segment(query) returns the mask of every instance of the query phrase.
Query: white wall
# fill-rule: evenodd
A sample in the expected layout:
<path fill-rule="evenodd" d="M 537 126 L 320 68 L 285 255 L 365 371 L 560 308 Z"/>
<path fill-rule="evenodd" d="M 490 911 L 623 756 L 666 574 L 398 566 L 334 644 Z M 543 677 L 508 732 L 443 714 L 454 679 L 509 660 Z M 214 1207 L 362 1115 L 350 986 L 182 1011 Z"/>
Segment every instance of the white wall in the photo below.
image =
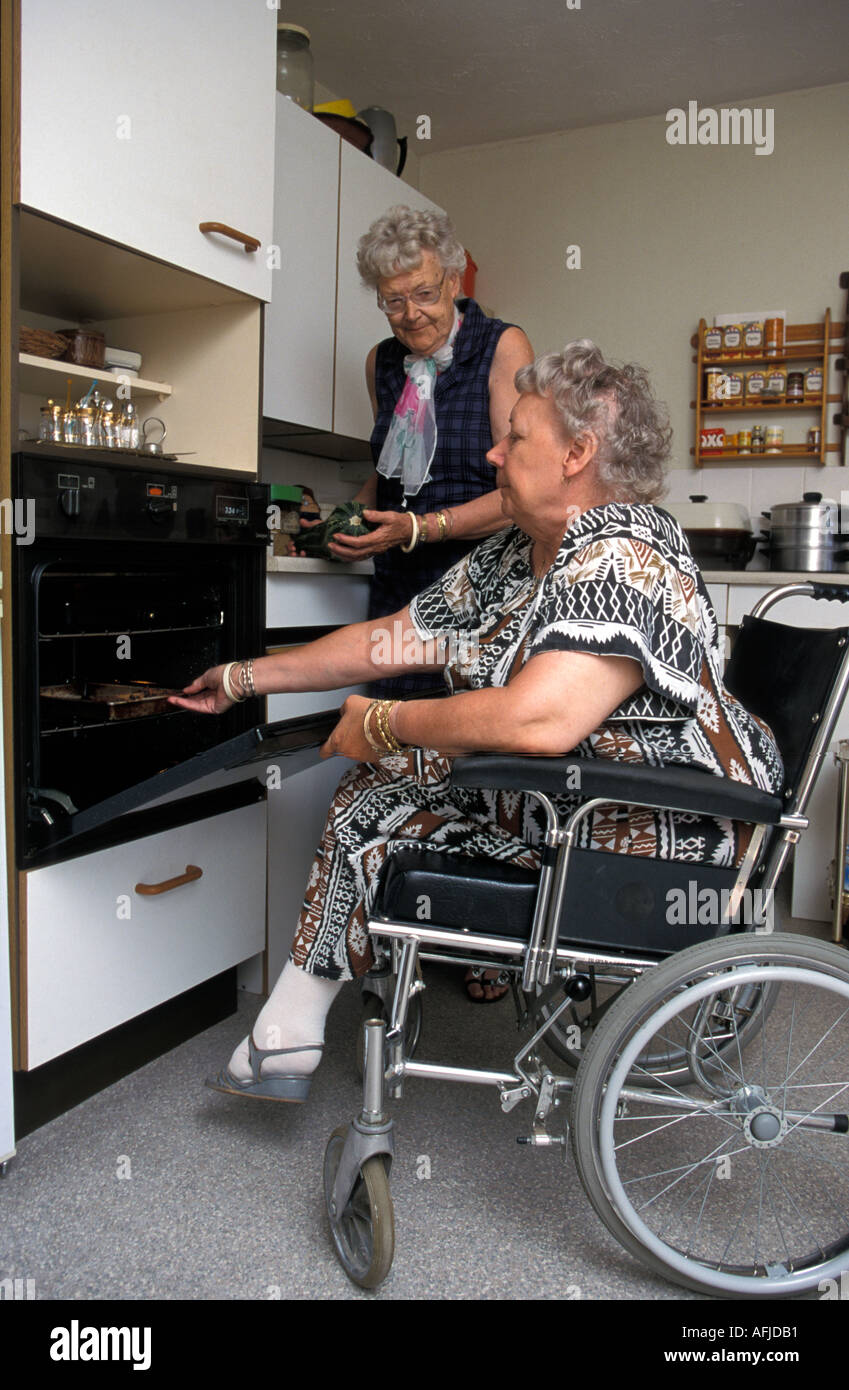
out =
<path fill-rule="evenodd" d="M 740 99 L 737 105 L 775 108 L 775 148 L 771 155 L 756 155 L 751 147 L 669 146 L 665 113 L 652 118 L 420 157 L 420 190 L 448 210 L 479 267 L 477 298 L 496 314 L 525 328 L 537 352 L 559 348 L 571 338 L 592 337 L 609 358 L 641 361 L 650 371 L 659 396 L 669 404 L 675 434 L 673 467 L 690 470 L 695 382 L 689 342 L 700 317 L 737 309 L 786 308 L 790 322 L 816 322 L 827 306 L 842 320 L 846 300 L 837 283 L 840 272 L 849 269 L 849 180 L 846 176 L 849 84 L 753 100 Z M 712 496 L 738 496 L 748 488 L 749 470 L 725 467 L 706 468 Z M 787 501 L 801 490 L 804 469 L 787 463 L 777 475 Z M 570 243 L 581 247 L 581 269 L 567 270 L 565 258 Z"/>

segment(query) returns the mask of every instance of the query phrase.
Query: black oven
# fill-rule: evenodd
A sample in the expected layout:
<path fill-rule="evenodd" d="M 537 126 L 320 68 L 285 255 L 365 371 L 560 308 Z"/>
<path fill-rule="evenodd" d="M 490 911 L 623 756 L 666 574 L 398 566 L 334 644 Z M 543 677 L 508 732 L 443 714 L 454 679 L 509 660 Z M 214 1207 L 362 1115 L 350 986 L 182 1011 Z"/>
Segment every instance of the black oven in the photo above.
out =
<path fill-rule="evenodd" d="M 84 828 L 102 827 L 116 843 L 126 831 L 119 817 L 139 803 L 138 789 L 151 781 L 166 794 L 171 784 L 162 774 L 190 763 L 215 769 L 210 755 L 250 729 L 257 722 L 257 702 L 238 705 L 220 717 L 192 715 L 167 704 L 165 695 L 212 665 L 262 651 L 268 488 L 238 476 L 150 460 L 150 464 L 50 449 L 19 454 L 15 460 L 16 534 L 13 595 L 16 756 L 16 853 L 21 869 L 50 860 Z"/>

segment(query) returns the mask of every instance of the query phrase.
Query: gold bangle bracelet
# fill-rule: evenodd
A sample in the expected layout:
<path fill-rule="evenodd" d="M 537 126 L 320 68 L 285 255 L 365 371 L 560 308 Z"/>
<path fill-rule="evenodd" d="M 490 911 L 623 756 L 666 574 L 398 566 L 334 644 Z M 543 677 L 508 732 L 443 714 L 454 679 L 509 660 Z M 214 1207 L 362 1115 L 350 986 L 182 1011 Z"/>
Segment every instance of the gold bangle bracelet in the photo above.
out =
<path fill-rule="evenodd" d="M 424 514 L 418 518 L 419 524 L 419 537 L 420 543 L 424 544 L 427 543 L 428 535 L 428 529 L 427 514 Z"/>
<path fill-rule="evenodd" d="M 445 538 L 447 527 L 445 513 L 441 510 L 435 513 L 439 534 L 439 541 L 442 542 Z"/>
<path fill-rule="evenodd" d="M 367 707 L 364 714 L 363 725 L 363 729 L 364 735 L 369 745 L 376 753 L 380 753 L 384 751 L 381 746 L 375 739 L 372 734 L 369 728 L 371 717 L 377 705 L 377 701 L 372 701 Z"/>

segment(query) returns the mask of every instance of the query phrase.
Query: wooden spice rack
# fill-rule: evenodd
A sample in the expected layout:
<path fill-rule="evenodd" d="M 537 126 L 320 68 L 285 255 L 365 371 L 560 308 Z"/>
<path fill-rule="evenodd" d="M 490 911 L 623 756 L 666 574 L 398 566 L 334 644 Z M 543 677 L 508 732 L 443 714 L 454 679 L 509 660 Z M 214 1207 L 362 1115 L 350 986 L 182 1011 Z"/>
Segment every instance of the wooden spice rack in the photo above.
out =
<path fill-rule="evenodd" d="M 826 310 L 822 322 L 810 324 L 785 324 L 785 348 L 780 356 L 707 356 L 704 351 L 705 320 L 701 318 L 697 332 L 689 340 L 696 353 L 691 359 L 696 365 L 696 399 L 689 403 L 695 414 L 694 446 L 690 451 L 698 468 L 709 463 L 742 463 L 764 462 L 777 463 L 787 460 L 806 459 L 812 463 L 825 464 L 827 454 L 840 452 L 841 444 L 827 441 L 828 405 L 841 403 L 841 395 L 827 392 L 832 357 L 844 351 L 845 341 L 844 324 L 832 324 L 830 310 Z M 781 367 L 799 362 L 815 363 L 822 367 L 824 392 L 815 398 L 802 401 L 713 403 L 703 398 L 705 368 L 728 366 L 730 370 L 741 371 L 760 366 Z M 820 448 L 812 451 L 799 443 L 784 445 L 780 452 L 758 453 L 731 451 L 713 452 L 700 450 L 699 443 L 705 417 L 718 424 L 724 416 L 744 414 L 759 415 L 773 412 L 805 416 L 810 425 L 820 424 Z"/>

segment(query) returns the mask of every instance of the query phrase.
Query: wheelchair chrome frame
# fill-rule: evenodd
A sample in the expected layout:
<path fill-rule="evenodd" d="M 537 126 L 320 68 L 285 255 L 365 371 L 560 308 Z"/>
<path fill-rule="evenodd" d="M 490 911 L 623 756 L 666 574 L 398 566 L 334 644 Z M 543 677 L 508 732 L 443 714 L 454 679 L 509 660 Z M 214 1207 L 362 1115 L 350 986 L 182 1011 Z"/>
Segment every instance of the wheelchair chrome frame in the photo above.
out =
<path fill-rule="evenodd" d="M 573 1089 L 572 1077 L 555 1077 L 536 1059 L 533 1049 L 572 1001 L 568 982 L 583 967 L 613 969 L 619 978 L 635 977 L 657 964 L 656 958 L 557 944 L 560 913 L 565 895 L 569 861 L 581 821 L 600 805 L 658 806 L 655 802 L 596 797 L 578 807 L 561 827 L 553 801 L 543 793 L 529 792 L 542 804 L 546 817 L 545 847 L 535 908 L 529 939 L 497 937 L 422 924 L 414 926 L 387 918 L 370 918 L 368 924 L 369 936 L 391 940 L 393 969 L 396 980 L 386 1037 L 388 1056 L 385 1078 L 391 1096 L 401 1098 L 405 1075 L 499 1086 L 503 1109 L 511 1109 L 519 1100 L 537 1096 L 536 1129 L 543 1106 L 547 1119 L 546 1097 Z M 409 1000 L 425 985 L 414 978 L 421 944 L 522 960 L 522 988 L 527 996 L 550 984 L 554 975 L 560 975 L 567 995 L 514 1057 L 515 1074 L 412 1061 L 403 1057 L 403 1037 Z M 849 646 L 797 787 L 790 792 L 791 806 L 774 827 L 780 833 L 763 866 L 763 887 L 768 894 L 774 888 L 790 851 L 810 822 L 803 814 L 849 686 Z M 769 824 L 753 822 L 754 830 L 730 894 L 724 922 L 733 917 L 754 870 Z M 752 608 L 752 616 L 760 618 L 775 604 L 793 596 L 815 596 L 813 583 L 792 583 L 772 589 Z M 457 964 L 468 963 L 462 957 L 429 952 L 426 959 Z M 537 1064 L 527 1072 L 522 1063 Z"/>

